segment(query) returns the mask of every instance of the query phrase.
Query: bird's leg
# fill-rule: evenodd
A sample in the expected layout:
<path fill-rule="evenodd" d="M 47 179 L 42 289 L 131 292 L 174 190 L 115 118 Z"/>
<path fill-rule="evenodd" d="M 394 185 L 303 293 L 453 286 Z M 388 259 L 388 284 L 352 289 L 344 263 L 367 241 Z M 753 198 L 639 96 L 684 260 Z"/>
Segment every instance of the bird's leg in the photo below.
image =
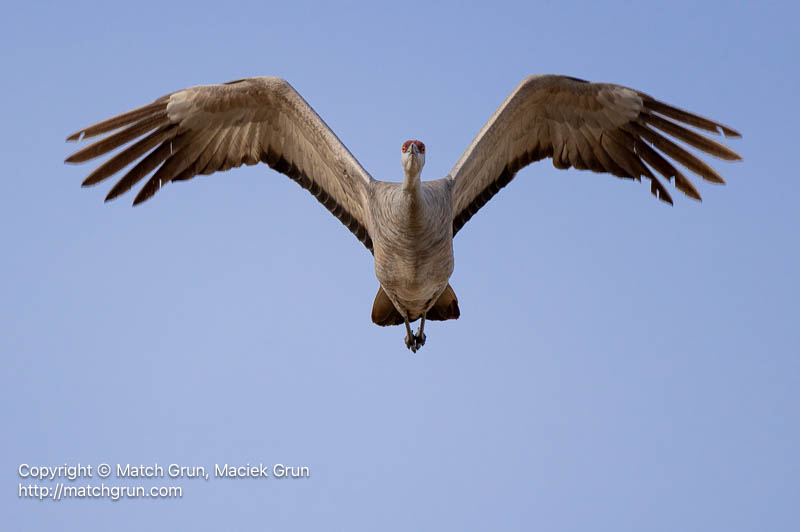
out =
<path fill-rule="evenodd" d="M 425 323 L 425 314 L 422 314 L 421 320 L 420 327 L 414 338 L 416 350 L 420 348 L 425 344 L 426 336 L 423 331 Z"/>
<path fill-rule="evenodd" d="M 407 334 L 405 340 L 405 344 L 414 354 L 417 350 L 416 341 L 416 337 L 412 333 L 408 317 L 404 316 Z"/>

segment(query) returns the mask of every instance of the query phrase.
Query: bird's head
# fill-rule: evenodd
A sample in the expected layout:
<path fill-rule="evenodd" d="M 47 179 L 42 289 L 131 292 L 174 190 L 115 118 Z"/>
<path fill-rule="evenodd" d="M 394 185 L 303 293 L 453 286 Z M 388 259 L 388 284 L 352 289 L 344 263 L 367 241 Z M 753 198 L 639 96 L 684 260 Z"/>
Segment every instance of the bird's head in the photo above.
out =
<path fill-rule="evenodd" d="M 402 144 L 401 153 L 402 151 L 401 159 L 404 172 L 407 176 L 416 178 L 420 174 L 425 162 L 425 146 L 420 140 L 408 140 Z"/>

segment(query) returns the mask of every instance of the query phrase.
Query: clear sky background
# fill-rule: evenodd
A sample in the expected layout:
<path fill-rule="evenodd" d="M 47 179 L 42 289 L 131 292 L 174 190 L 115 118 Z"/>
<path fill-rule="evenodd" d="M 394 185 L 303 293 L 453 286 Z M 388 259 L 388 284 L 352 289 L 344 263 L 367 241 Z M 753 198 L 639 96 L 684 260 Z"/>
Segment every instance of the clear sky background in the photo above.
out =
<path fill-rule="evenodd" d="M 798 531 L 800 364 L 797 141 L 798 9 L 794 2 L 636 2 L 404 3 L 204 2 L 10 3 L 0 22 L 0 94 L 3 104 L 1 205 L 0 326 L 2 422 L 0 508 L 4 530 L 311 530 Z M 586 172 L 555 170 L 547 160 L 528 167 L 458 233 L 453 278 L 462 313 L 460 320 L 429 324 L 427 345 L 415 356 L 405 349 L 402 327 L 378 328 L 368 318 L 377 288 L 370 254 L 351 234 L 304 190 L 263 165 L 169 185 L 147 204 L 131 209 L 132 193 L 104 206 L 108 184 L 79 188 L 92 165 L 63 165 L 75 147 L 63 139 L 77 129 L 189 85 L 276 74 L 290 81 L 377 179 L 400 179 L 400 144 L 409 137 L 424 140 L 428 149 L 423 179 L 443 177 L 490 115 L 523 77 L 533 73 L 557 73 L 626 85 L 738 128 L 744 137 L 727 143 L 745 158 L 740 164 L 710 160 L 729 183 L 723 187 L 695 181 L 705 200 L 701 205 L 674 191 L 674 208 L 653 199 L 647 185 Z M 277 463 L 309 466 L 309 479 L 145 481 L 127 484 L 183 486 L 182 499 L 42 501 L 18 498 L 17 466 L 22 462 L 39 465 L 118 463 L 199 465 Z"/>

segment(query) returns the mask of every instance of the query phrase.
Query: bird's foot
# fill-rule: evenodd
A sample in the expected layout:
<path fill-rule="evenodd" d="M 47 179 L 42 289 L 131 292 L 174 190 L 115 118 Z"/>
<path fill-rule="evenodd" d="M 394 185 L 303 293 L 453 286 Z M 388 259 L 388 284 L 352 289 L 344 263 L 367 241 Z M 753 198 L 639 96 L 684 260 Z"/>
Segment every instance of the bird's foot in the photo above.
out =
<path fill-rule="evenodd" d="M 425 343 L 426 339 L 426 335 L 423 332 L 419 331 L 414 335 L 414 339 L 415 345 L 416 350 L 420 349 Z"/>
<path fill-rule="evenodd" d="M 408 333 L 405 337 L 405 343 L 406 347 L 412 351 L 412 353 L 416 353 L 418 347 L 417 346 L 417 339 L 416 335 L 412 336 L 409 336 Z"/>

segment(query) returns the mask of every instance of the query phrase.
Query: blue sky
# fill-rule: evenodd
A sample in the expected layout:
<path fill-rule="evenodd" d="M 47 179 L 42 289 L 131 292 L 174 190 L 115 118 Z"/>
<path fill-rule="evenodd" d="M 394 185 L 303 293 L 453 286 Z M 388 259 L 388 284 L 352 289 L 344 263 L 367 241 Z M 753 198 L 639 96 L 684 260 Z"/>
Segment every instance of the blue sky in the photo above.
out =
<path fill-rule="evenodd" d="M 0 23 L 3 113 L 0 230 L 6 248 L 0 267 L 0 321 L 3 491 L 0 507 L 9 531 L 79 527 L 83 530 L 614 530 L 797 530 L 800 364 L 798 215 L 796 169 L 797 7 L 790 2 L 550 3 L 268 3 L 136 2 L 123 5 L 71 3 L 11 5 Z M 443 177 L 496 107 L 524 76 L 534 73 L 556 73 L 623 84 L 738 128 L 744 137 L 727 143 L 743 155 L 743 163 L 711 162 L 729 182 L 725 188 L 695 181 L 705 201 L 700 205 L 676 191 L 674 208 L 650 197 L 649 186 L 586 172 L 558 171 L 546 160 L 527 168 L 466 225 L 455 241 L 454 286 L 463 315 L 456 321 L 429 324 L 426 347 L 413 356 L 403 347 L 403 328 L 378 328 L 368 320 L 377 284 L 369 253 L 311 195 L 263 165 L 169 185 L 147 204 L 132 209 L 132 193 L 104 206 L 107 183 L 84 191 L 78 185 L 93 166 L 66 166 L 68 133 L 185 86 L 272 74 L 289 79 L 376 179 L 400 179 L 400 144 L 417 137 L 428 145 L 423 179 Z M 18 464 L 55 465 L 75 463 L 150 464 L 280 463 L 309 466 L 311 479 L 146 481 L 184 487 L 181 500 L 33 500 L 18 498 Z"/>

